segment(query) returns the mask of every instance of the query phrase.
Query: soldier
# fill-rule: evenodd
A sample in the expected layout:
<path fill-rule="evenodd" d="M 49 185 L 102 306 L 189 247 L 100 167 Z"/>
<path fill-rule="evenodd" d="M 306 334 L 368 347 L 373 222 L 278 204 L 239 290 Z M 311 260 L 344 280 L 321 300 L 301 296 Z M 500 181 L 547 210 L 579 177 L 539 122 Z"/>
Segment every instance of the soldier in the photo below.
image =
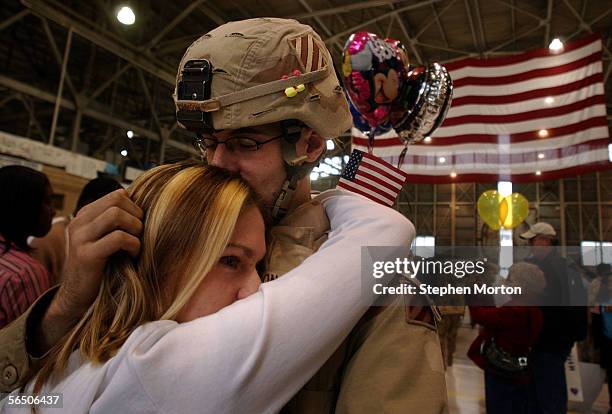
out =
<path fill-rule="evenodd" d="M 268 237 L 268 250 L 263 267 L 264 282 L 280 277 L 316 251 L 326 238 L 329 225 L 323 206 L 310 200 L 309 174 L 324 152 L 326 139 L 336 137 L 350 127 L 351 119 L 343 92 L 334 71 L 331 56 L 320 38 L 310 27 L 289 19 L 261 18 L 225 24 L 202 36 L 189 47 L 179 65 L 175 98 L 178 124 L 197 133 L 197 142 L 208 163 L 237 172 L 252 186 L 269 208 L 274 221 Z M 446 390 L 443 363 L 431 309 L 414 309 L 402 301 L 401 306 L 371 309 L 326 364 L 287 405 L 282 412 L 309 413 L 342 413 L 403 412 L 438 413 L 446 411 Z M 72 233 L 82 237 L 71 237 L 73 251 L 81 246 L 80 254 L 68 260 L 67 281 L 53 299 L 51 291 L 17 323 L 0 333 L 0 343 L 13 343 L 13 347 L 1 347 L 2 390 L 15 389 L 26 371 L 37 369 L 37 359 L 66 329 L 95 296 L 95 281 L 107 254 L 120 248 L 133 252 L 137 251 L 135 223 L 140 215 L 125 197 L 117 196 L 113 204 L 122 209 L 120 223 L 107 223 L 106 232 L 82 221 L 72 225 Z M 92 246 L 117 227 L 129 233 L 105 249 L 98 249 L 89 256 L 83 253 L 83 247 Z M 108 208 L 109 198 L 90 204 L 89 212 Z"/>

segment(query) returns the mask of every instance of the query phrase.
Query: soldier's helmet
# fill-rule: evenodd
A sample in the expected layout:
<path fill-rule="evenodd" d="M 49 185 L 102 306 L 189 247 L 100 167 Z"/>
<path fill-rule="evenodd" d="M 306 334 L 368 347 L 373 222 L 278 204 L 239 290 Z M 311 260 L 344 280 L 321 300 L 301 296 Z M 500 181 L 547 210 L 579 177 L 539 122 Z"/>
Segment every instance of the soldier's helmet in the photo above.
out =
<path fill-rule="evenodd" d="M 176 90 L 173 95 L 177 112 L 177 120 L 182 127 L 192 130 L 216 130 L 235 129 L 287 120 L 299 120 L 325 138 L 335 138 L 351 127 L 351 119 L 347 102 L 334 70 L 331 56 L 318 34 L 309 26 L 290 19 L 272 18 L 258 18 L 224 24 L 199 38 L 190 46 L 182 58 L 178 69 Z"/>

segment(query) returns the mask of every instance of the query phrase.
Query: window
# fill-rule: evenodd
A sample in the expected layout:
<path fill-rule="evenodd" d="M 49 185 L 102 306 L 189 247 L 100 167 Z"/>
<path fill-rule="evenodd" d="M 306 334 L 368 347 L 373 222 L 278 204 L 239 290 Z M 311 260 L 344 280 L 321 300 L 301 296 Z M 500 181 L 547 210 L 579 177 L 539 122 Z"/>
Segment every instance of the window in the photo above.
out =
<path fill-rule="evenodd" d="M 425 258 L 433 257 L 435 254 L 435 236 L 417 236 L 411 245 L 411 249 L 414 255 L 419 256 Z"/>
<path fill-rule="evenodd" d="M 581 254 L 582 264 L 585 266 L 595 266 L 601 263 L 612 263 L 612 242 L 584 241 L 581 244 Z"/>

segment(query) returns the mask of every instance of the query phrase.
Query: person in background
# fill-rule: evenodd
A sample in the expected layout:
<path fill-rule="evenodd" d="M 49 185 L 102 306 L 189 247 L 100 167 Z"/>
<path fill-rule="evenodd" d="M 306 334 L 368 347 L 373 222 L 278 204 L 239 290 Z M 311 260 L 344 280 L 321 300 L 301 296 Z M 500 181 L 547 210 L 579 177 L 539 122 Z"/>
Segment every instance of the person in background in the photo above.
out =
<path fill-rule="evenodd" d="M 51 229 L 47 235 L 41 238 L 33 237 L 29 240 L 29 245 L 32 249 L 32 256 L 42 263 L 50 273 L 52 278 L 52 285 L 60 282 L 63 268 L 67 253 L 67 246 L 68 227 L 71 217 L 56 217 L 53 220 Z M 82 207 L 122 187 L 117 181 L 109 177 L 98 177 L 88 182 L 84 187 L 81 193 L 72 217 L 74 217 Z"/>
<path fill-rule="evenodd" d="M 525 260 L 536 265 L 543 271 L 546 281 L 546 287 L 540 299 L 543 322 L 542 332 L 534 348 L 531 359 L 534 379 L 531 383 L 532 390 L 530 394 L 532 398 L 531 404 L 536 407 L 537 413 L 566 413 L 568 399 L 565 372 L 565 363 L 575 342 L 582 340 L 586 337 L 587 330 L 586 291 L 581 276 L 576 274 L 571 262 L 559 255 L 556 248 L 557 236 L 555 229 L 548 223 L 538 222 L 520 236 L 529 242 L 531 253 Z"/>
<path fill-rule="evenodd" d="M 600 365 L 606 372 L 610 409 L 608 413 L 612 414 L 612 283 L 610 279 L 612 272 L 611 264 L 601 263 L 597 267 L 597 276 L 591 284 L 589 291 L 589 302 L 595 305 L 591 309 L 591 313 L 593 320 L 593 326 L 595 341 L 600 351 Z"/>
<path fill-rule="evenodd" d="M 482 326 L 480 333 L 470 347 L 467 355 L 484 371 L 486 408 L 487 413 L 504 414 L 526 414 L 530 412 L 529 401 L 529 383 L 532 379 L 529 374 L 530 352 L 538 337 L 542 327 L 542 313 L 538 307 L 525 305 L 535 303 L 535 297 L 543 290 L 546 283 L 542 272 L 536 265 L 520 262 L 511 266 L 505 285 L 522 287 L 522 293 L 514 296 L 501 307 L 470 306 L 470 310 L 472 321 Z M 492 361 L 493 354 L 487 351 L 487 347 L 495 347 L 500 351 L 497 355 L 503 353 L 515 362 L 520 363 L 519 358 L 525 358 L 525 372 L 516 374 L 504 371 L 498 367 L 496 361 Z"/>
<path fill-rule="evenodd" d="M 52 190 L 48 178 L 42 173 L 23 166 L 12 165 L 0 168 L 0 193 L 2 197 L 0 204 L 0 329 L 25 312 L 36 299 L 50 287 L 50 276 L 44 266 L 30 255 L 30 248 L 26 242 L 29 235 L 41 237 L 49 232 L 54 211 L 51 205 Z"/>

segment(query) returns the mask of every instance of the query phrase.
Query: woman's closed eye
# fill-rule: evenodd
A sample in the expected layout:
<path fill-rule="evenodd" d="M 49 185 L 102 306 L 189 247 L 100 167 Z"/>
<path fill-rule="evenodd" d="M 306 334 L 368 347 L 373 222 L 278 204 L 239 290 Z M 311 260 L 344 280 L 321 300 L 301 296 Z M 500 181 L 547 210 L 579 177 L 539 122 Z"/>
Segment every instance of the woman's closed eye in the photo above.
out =
<path fill-rule="evenodd" d="M 240 260 L 237 256 L 233 256 L 229 255 L 227 256 L 222 256 L 219 261 L 222 265 L 229 267 L 233 269 L 237 269 L 240 264 Z"/>

